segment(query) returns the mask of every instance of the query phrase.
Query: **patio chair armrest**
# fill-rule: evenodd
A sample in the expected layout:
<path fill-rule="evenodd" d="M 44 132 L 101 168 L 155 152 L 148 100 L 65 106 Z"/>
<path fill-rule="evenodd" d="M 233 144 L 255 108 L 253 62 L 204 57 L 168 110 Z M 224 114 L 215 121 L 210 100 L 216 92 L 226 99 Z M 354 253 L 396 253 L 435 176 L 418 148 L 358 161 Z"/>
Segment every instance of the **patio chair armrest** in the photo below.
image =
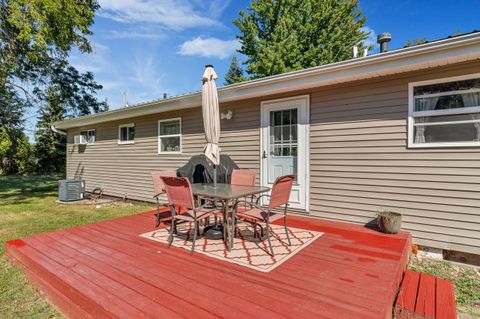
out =
<path fill-rule="evenodd" d="M 256 202 L 257 206 L 258 204 L 259 203 L 261 198 L 264 197 L 270 198 L 272 196 L 268 194 L 264 194 L 259 196 L 258 195 Z"/>
<path fill-rule="evenodd" d="M 236 202 L 233 207 L 233 210 L 236 210 L 239 204 L 245 205 L 246 206 L 244 207 L 249 206 L 250 209 L 256 208 L 261 210 L 264 211 L 264 208 L 258 205 L 248 201 L 242 200 L 240 200 Z"/>
<path fill-rule="evenodd" d="M 161 192 L 156 194 L 152 197 L 154 198 L 157 198 L 157 200 L 160 195 L 164 194 L 164 192 Z"/>

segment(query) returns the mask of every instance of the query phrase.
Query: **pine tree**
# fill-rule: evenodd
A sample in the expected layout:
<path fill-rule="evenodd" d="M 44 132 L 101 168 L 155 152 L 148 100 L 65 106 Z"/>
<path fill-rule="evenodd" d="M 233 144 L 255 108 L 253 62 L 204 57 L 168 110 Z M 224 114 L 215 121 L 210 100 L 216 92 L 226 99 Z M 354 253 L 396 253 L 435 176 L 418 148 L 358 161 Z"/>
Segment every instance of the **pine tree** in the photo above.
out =
<path fill-rule="evenodd" d="M 54 122 L 64 120 L 66 112 L 56 88 L 52 85 L 47 91 L 46 103 L 41 110 L 37 123 L 35 152 L 36 154 L 38 171 L 42 173 L 65 172 L 66 139 L 65 136 L 54 132 L 51 127 Z"/>
<path fill-rule="evenodd" d="M 358 45 L 361 52 L 365 46 L 363 42 L 370 34 L 363 29 L 366 20 L 358 6 L 358 0 L 253 0 L 246 12 L 240 10 L 240 17 L 234 20 L 234 24 L 239 28 L 241 34 L 237 36 L 241 43 L 241 49 L 238 51 L 246 56 L 247 73 L 257 78 L 350 59 L 353 46 Z"/>
<path fill-rule="evenodd" d="M 234 55 L 232 58 L 229 69 L 225 77 L 224 85 L 228 85 L 245 81 L 246 79 L 244 76 L 243 71 L 239 65 L 238 61 L 236 56 Z"/>

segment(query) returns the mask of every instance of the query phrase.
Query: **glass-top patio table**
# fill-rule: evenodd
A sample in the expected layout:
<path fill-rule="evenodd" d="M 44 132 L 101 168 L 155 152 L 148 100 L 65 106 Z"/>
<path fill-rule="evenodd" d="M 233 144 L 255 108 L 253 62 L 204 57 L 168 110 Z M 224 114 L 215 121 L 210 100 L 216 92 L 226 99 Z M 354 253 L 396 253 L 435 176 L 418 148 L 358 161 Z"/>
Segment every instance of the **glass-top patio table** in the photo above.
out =
<path fill-rule="evenodd" d="M 215 187 L 213 184 L 197 183 L 192 185 L 192 191 L 194 195 L 201 197 L 218 200 L 222 203 L 222 211 L 224 219 L 224 240 L 227 246 L 228 251 L 230 251 L 233 245 L 235 218 L 233 210 L 229 210 L 230 204 L 234 204 L 239 199 L 262 193 L 268 192 L 271 188 L 260 186 L 247 186 L 218 183 Z"/>

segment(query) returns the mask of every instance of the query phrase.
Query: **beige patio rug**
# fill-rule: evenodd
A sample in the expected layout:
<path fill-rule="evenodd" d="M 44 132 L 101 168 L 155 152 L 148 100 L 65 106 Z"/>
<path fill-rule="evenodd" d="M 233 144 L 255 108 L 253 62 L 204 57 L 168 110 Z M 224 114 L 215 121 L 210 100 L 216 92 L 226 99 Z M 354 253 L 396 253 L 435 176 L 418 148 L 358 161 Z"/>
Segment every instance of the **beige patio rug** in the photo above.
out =
<path fill-rule="evenodd" d="M 271 225 L 271 240 L 275 256 L 273 257 L 268 253 L 269 247 L 265 235 L 263 241 L 258 238 L 254 238 L 253 229 L 249 224 L 241 223 L 238 227 L 238 231 L 235 237 L 232 251 L 228 252 L 224 243 L 222 240 L 214 240 L 208 239 L 202 236 L 196 240 L 195 249 L 195 253 L 203 254 L 214 258 L 233 263 L 263 272 L 269 272 L 276 268 L 306 247 L 320 237 L 324 233 L 289 227 L 289 233 L 292 245 L 288 246 L 285 233 L 283 226 Z M 190 250 L 193 236 L 193 232 L 190 223 L 178 225 L 178 234 L 174 236 L 173 246 L 179 247 Z M 162 228 L 139 236 L 163 243 L 167 243 L 169 234 L 167 228 Z"/>

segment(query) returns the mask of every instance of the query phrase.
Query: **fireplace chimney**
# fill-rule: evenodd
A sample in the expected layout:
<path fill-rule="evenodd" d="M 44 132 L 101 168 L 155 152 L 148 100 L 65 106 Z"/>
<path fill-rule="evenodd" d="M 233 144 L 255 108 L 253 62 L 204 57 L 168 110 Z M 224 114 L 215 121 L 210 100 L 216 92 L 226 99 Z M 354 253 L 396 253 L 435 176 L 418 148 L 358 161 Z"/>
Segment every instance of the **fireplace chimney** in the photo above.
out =
<path fill-rule="evenodd" d="M 388 42 L 390 42 L 392 38 L 391 34 L 387 32 L 384 32 L 377 36 L 377 42 L 380 46 L 380 53 L 383 53 L 388 51 Z"/>

